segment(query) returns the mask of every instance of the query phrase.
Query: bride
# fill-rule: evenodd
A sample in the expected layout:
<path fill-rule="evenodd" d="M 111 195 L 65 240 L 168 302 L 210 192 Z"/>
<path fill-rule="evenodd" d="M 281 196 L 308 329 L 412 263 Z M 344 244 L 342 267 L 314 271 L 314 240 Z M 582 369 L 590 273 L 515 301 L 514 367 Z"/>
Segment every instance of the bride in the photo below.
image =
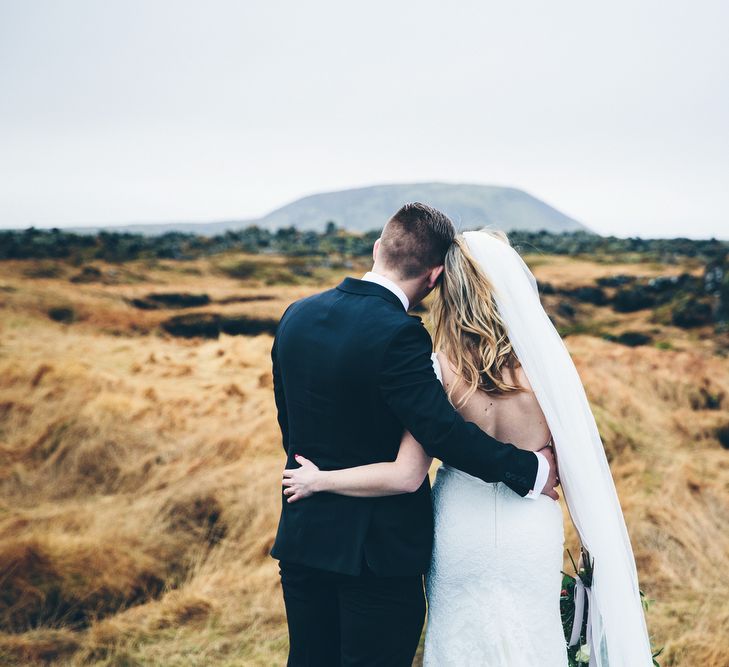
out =
<path fill-rule="evenodd" d="M 552 443 L 567 506 L 582 543 L 594 560 L 587 632 L 591 667 L 631 667 L 652 665 L 650 646 L 641 603 L 632 549 L 600 437 L 576 369 L 562 341 L 540 303 L 535 278 L 502 233 L 467 232 L 456 238 L 447 255 L 442 282 L 434 300 L 434 370 L 459 414 L 500 440 L 534 452 Z M 438 468 L 432 494 L 435 522 L 434 547 L 426 584 L 428 611 L 424 657 L 425 666 L 566 667 L 568 660 L 559 607 L 564 536 L 560 504 L 546 495 L 526 501 L 502 483 L 489 483 L 444 464 Z M 409 433 L 404 434 L 396 461 L 325 472 L 303 457 L 297 457 L 300 468 L 284 471 L 285 494 L 292 503 L 319 491 L 356 496 L 383 496 L 416 490 L 425 479 L 432 461 Z"/>

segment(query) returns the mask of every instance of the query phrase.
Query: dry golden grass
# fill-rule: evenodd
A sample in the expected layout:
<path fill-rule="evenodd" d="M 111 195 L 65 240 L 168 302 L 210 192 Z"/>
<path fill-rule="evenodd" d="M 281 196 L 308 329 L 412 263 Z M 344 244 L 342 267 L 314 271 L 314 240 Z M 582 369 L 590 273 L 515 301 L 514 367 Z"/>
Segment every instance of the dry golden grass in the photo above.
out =
<path fill-rule="evenodd" d="M 278 518 L 280 470 L 283 460 L 270 385 L 269 336 L 185 340 L 160 335 L 157 325 L 172 312 L 136 310 L 124 300 L 155 291 L 207 292 L 215 300 L 236 295 L 271 294 L 274 300 L 210 305 L 192 310 L 277 317 L 289 301 L 317 290 L 316 282 L 336 283 L 342 272 L 322 272 L 302 285 L 276 286 L 228 279 L 203 260 L 180 264 L 169 262 L 125 267 L 116 284 L 72 284 L 67 278 L 77 271 L 63 265 L 57 278 L 30 279 L 23 274 L 32 262 L 5 262 L 0 272 L 0 664 L 117 665 L 284 665 L 287 639 L 276 564 L 268 555 Z M 568 337 L 568 344 L 584 380 L 604 438 L 636 552 L 643 588 L 655 602 L 647 615 L 656 646 L 665 646 L 663 665 L 729 665 L 729 581 L 723 570 L 729 554 L 729 453 L 716 441 L 716 429 L 729 423 L 726 397 L 720 409 L 712 409 L 709 398 L 729 395 L 729 360 L 715 355 L 708 341 L 665 327 L 660 336 L 676 342 L 676 349 L 628 348 L 587 336 Z M 539 278 L 565 283 L 617 272 L 659 273 L 659 267 L 632 265 L 618 268 L 544 257 L 535 270 Z M 71 325 L 52 322 L 45 311 L 56 305 L 70 305 L 79 317 Z M 646 315 L 637 314 L 609 324 L 618 328 L 635 328 Z M 616 318 L 608 309 L 595 309 L 595 318 Z"/>

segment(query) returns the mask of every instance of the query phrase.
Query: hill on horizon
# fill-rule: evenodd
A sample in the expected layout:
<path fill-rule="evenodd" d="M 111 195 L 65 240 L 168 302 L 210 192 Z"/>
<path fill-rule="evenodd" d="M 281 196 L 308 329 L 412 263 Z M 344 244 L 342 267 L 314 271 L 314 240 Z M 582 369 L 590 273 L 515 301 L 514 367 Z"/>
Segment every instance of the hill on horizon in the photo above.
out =
<path fill-rule="evenodd" d="M 449 215 L 460 230 L 492 226 L 508 232 L 515 230 L 532 231 L 546 230 L 551 232 L 590 231 L 588 227 L 535 197 L 517 188 L 489 185 L 432 183 L 421 183 L 379 185 L 319 193 L 303 197 L 274 210 L 258 219 L 192 223 L 181 222 L 98 226 L 90 227 L 69 227 L 65 230 L 80 233 L 96 233 L 101 230 L 138 233 L 154 235 L 177 231 L 210 236 L 253 225 L 272 230 L 293 226 L 301 230 L 323 231 L 330 221 L 349 231 L 364 232 L 380 229 L 393 213 L 406 202 L 419 201 L 434 206 Z"/>
<path fill-rule="evenodd" d="M 334 221 L 337 225 L 353 231 L 368 231 L 382 227 L 392 214 L 406 202 L 419 201 L 431 205 L 449 215 L 459 229 L 470 229 L 490 225 L 501 228 L 505 231 L 519 230 L 536 231 L 544 229 L 554 232 L 588 230 L 584 225 L 529 194 L 516 188 L 486 185 L 435 183 L 381 185 L 315 194 L 299 199 L 268 214 L 257 222 L 261 227 L 272 229 L 293 226 L 306 230 L 322 230 L 328 220 Z"/>

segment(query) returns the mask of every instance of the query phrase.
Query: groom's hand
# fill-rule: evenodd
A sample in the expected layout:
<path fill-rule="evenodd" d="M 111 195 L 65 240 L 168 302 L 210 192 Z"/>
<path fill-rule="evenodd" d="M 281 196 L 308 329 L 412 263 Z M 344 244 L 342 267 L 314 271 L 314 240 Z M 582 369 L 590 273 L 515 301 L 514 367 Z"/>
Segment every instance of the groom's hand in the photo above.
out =
<path fill-rule="evenodd" d="M 549 474 L 547 480 L 541 493 L 555 500 L 559 500 L 559 495 L 555 488 L 559 483 L 557 472 L 557 467 L 553 449 L 550 445 L 538 451 L 539 453 L 545 457 L 549 465 Z"/>

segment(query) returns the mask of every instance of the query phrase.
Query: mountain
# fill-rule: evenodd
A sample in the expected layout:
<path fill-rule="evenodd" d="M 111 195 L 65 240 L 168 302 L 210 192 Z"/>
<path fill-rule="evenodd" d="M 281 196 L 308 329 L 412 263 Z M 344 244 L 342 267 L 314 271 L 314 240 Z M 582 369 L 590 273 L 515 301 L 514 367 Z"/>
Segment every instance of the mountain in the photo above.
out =
<path fill-rule="evenodd" d="M 449 215 L 459 229 L 471 229 L 489 225 L 508 231 L 515 229 L 533 231 L 546 230 L 554 232 L 583 230 L 590 231 L 587 227 L 538 199 L 519 189 L 506 187 L 469 184 L 416 183 L 406 184 L 381 185 L 316 194 L 299 199 L 268 214 L 255 223 L 269 229 L 292 226 L 302 229 L 322 230 L 328 220 L 334 221 L 337 225 L 353 231 L 367 231 L 381 228 L 391 215 L 406 202 L 419 201 L 434 206 Z"/>
<path fill-rule="evenodd" d="M 323 230 L 329 220 L 348 230 L 362 232 L 380 229 L 393 213 L 406 202 L 419 201 L 433 206 L 448 214 L 460 230 L 473 229 L 488 225 L 508 231 L 516 230 L 561 232 L 581 230 L 591 232 L 586 226 L 524 191 L 514 188 L 488 185 L 435 183 L 424 183 L 380 185 L 315 194 L 298 199 L 271 212 L 259 219 L 233 220 L 214 222 L 182 222 L 65 228 L 78 233 L 96 233 L 101 230 L 157 235 L 172 231 L 185 232 L 211 236 L 255 224 L 270 230 L 293 226 L 303 230 Z"/>

